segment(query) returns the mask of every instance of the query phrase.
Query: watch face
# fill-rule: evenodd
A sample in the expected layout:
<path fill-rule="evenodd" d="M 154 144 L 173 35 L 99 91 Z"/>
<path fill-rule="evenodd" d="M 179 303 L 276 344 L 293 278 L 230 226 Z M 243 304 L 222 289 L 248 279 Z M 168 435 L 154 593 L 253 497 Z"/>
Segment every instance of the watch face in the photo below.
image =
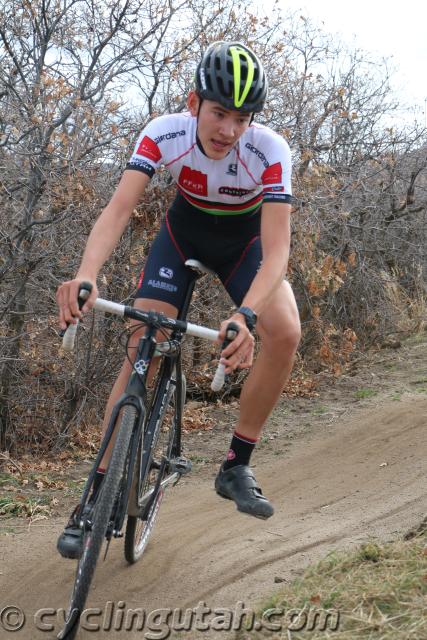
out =
<path fill-rule="evenodd" d="M 257 315 L 250 308 L 246 307 L 242 307 L 237 311 L 240 313 L 244 316 L 247 327 L 251 330 L 254 328 L 257 320 Z"/>

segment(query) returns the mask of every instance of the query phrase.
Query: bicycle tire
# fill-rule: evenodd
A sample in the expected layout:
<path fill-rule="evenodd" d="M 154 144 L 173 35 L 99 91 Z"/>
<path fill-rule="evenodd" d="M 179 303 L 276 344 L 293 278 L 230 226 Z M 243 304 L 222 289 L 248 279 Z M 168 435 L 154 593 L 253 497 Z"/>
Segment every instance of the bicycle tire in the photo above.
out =
<path fill-rule="evenodd" d="M 174 384 L 173 390 L 169 397 L 157 430 L 157 436 L 150 446 L 146 444 L 146 437 L 145 435 L 143 448 L 145 453 L 141 463 L 143 468 L 147 469 L 142 485 L 146 492 L 154 489 L 159 480 L 160 471 L 152 465 L 153 460 L 159 462 L 158 458 L 162 456 L 170 458 L 176 443 L 177 428 L 181 423 L 182 412 L 186 393 L 186 385 L 185 376 L 181 375 L 182 400 L 181 415 L 177 414 L 176 399 L 176 381 L 171 380 Z M 164 489 L 160 486 L 152 500 L 150 508 L 144 519 L 134 515 L 128 515 L 126 529 L 124 550 L 125 558 L 129 564 L 133 564 L 139 560 L 146 549 L 164 494 Z M 166 476 L 167 472 L 163 471 L 161 480 Z M 136 473 L 140 472 L 137 466 Z M 165 393 L 170 392 L 165 388 Z"/>
<path fill-rule="evenodd" d="M 83 545 L 83 552 L 78 564 L 74 586 L 67 618 L 66 625 L 57 637 L 60 640 L 73 640 L 78 630 L 80 615 L 84 608 L 94 573 L 96 565 L 110 520 L 114 504 L 118 495 L 130 444 L 130 440 L 137 415 L 136 407 L 131 406 L 125 406 L 120 422 L 117 436 L 108 468 L 97 498 L 93 514 L 93 522 L 91 530 L 85 534 Z M 68 631 L 63 635 L 71 615 L 75 618 L 74 623 Z"/>

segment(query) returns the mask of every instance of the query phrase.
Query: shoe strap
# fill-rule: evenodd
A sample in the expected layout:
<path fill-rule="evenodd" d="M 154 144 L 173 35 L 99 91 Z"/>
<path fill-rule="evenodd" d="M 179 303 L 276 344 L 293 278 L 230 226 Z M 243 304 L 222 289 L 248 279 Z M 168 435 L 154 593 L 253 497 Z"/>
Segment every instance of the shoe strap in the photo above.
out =
<path fill-rule="evenodd" d="M 261 489 L 257 486 L 257 482 L 254 475 L 252 471 L 249 467 L 245 466 L 239 467 L 235 466 L 234 469 L 235 470 L 233 476 L 230 480 L 231 482 L 240 481 L 242 488 L 249 489 L 253 489 L 258 492 L 262 495 Z"/>

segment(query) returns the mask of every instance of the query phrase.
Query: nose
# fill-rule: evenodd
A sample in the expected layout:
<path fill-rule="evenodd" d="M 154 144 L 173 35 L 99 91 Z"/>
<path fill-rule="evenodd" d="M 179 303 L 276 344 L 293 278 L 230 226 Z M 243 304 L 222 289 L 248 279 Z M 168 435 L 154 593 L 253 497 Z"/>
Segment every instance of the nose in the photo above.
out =
<path fill-rule="evenodd" d="M 229 139 L 234 138 L 235 134 L 235 123 L 233 119 L 225 118 L 221 121 L 219 132 L 224 138 Z"/>

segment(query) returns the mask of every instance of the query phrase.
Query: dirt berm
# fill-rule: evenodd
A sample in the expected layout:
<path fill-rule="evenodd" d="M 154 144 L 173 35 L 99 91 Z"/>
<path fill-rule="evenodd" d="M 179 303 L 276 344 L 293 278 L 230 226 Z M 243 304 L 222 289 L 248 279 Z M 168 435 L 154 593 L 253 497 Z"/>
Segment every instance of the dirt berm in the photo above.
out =
<path fill-rule="evenodd" d="M 318 397 L 281 401 L 269 423 L 254 458 L 255 473 L 264 492 L 274 503 L 277 512 L 269 521 L 262 521 L 237 513 L 233 503 L 217 497 L 213 489 L 214 474 L 228 443 L 235 408 L 217 414 L 221 425 L 208 432 L 193 433 L 187 439 L 187 453 L 195 459 L 195 471 L 167 494 L 148 548 L 141 561 L 130 568 L 124 561 L 122 540 L 112 542 L 107 561 L 99 563 L 87 606 L 105 609 L 115 602 L 114 619 L 123 610 L 141 608 L 147 613 L 159 608 L 190 608 L 203 601 L 208 608 L 234 608 L 239 601 L 253 608 L 277 587 L 276 581 L 291 581 L 302 569 L 334 548 L 348 547 L 375 538 L 390 540 L 420 522 L 427 512 L 426 466 L 427 454 L 427 345 L 425 337 L 409 340 L 398 350 L 385 350 L 361 360 L 357 370 L 320 389 Z M 23 610 L 27 621 L 21 630 L 11 633 L 0 631 L 0 637 L 27 640 L 54 638 L 56 634 L 36 629 L 33 616 L 40 609 L 66 607 L 75 565 L 59 557 L 54 546 L 67 514 L 2 536 L 2 607 L 13 605 Z M 159 630 L 147 636 L 147 629 L 114 631 L 101 628 L 99 632 L 80 630 L 78 639 L 166 637 Z M 47 614 L 41 621 L 59 626 L 54 615 Z M 98 614 L 90 623 L 108 626 Z M 207 638 L 204 632 L 190 637 Z"/>

